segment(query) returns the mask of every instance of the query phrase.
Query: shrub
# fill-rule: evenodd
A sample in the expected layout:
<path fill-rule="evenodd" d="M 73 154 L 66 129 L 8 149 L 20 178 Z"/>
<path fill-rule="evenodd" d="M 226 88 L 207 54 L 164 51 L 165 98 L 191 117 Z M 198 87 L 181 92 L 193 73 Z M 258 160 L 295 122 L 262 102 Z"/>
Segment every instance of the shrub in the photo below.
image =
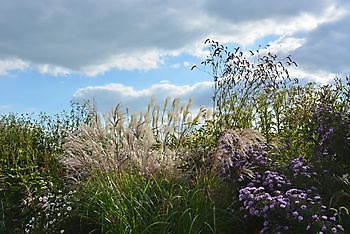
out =
<path fill-rule="evenodd" d="M 291 161 L 291 169 L 290 173 L 283 173 L 283 166 L 270 160 L 267 153 L 262 145 L 248 145 L 242 148 L 237 146 L 242 145 L 239 138 L 232 134 L 226 134 L 221 142 L 227 156 L 222 165 L 223 175 L 233 181 L 233 186 L 239 189 L 238 196 L 241 203 L 241 209 L 245 214 L 245 218 L 256 220 L 256 228 L 261 230 L 262 233 L 278 232 L 298 233 L 303 232 L 340 232 L 345 230 L 341 225 L 338 212 L 332 212 L 324 205 L 316 187 L 307 188 L 309 183 L 314 181 L 311 175 L 317 175 L 311 171 L 311 166 L 307 165 L 305 161 L 300 158 L 295 159 Z M 298 184 L 299 177 L 303 177 L 303 182 Z M 273 167 L 276 170 L 269 170 Z M 311 181 L 307 182 L 308 177 Z"/>
<path fill-rule="evenodd" d="M 17 115 L 13 114 L 5 115 L 0 117 L 0 181 L 1 185 L 0 190 L 1 205 L 0 216 L 1 217 L 0 230 L 6 232 L 14 230 L 24 230 L 23 227 L 27 213 L 22 214 L 26 207 L 25 201 L 27 197 L 31 196 L 32 192 L 40 186 L 40 180 L 46 180 L 61 183 L 64 172 L 62 165 L 58 160 L 58 156 L 62 151 L 61 145 L 62 145 L 65 131 L 68 130 L 74 131 L 81 121 L 87 121 L 88 117 L 85 107 L 73 107 L 71 113 L 63 113 L 62 117 L 50 117 L 43 114 L 37 117 L 26 115 Z"/>

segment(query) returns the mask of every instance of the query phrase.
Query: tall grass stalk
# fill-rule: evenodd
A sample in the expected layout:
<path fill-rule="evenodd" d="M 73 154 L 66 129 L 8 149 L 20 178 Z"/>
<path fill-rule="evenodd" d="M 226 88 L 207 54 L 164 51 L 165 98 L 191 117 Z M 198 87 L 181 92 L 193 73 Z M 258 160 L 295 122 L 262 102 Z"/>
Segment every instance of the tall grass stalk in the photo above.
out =
<path fill-rule="evenodd" d="M 179 99 L 174 99 L 169 106 L 169 100 L 166 100 L 161 111 L 158 106 L 151 102 L 148 108 L 147 112 L 130 114 L 122 111 L 119 104 L 109 113 L 104 113 L 102 116 L 95 112 L 88 125 L 83 123 L 79 132 L 68 133 L 64 147 L 65 150 L 61 160 L 69 169 L 72 173 L 72 176 L 78 176 L 96 169 L 100 169 L 104 171 L 118 171 L 122 168 L 138 168 L 141 173 L 166 171 L 168 173 L 172 173 L 178 157 L 179 143 L 192 131 L 205 115 L 205 109 L 201 110 L 194 118 L 189 111 L 191 102 L 181 107 Z"/>

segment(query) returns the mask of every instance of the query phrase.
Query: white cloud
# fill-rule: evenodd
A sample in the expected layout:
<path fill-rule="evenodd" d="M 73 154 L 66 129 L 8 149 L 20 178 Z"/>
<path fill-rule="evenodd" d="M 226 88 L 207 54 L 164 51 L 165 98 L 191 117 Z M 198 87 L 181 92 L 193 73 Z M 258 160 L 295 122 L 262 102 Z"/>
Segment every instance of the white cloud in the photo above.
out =
<path fill-rule="evenodd" d="M 66 76 L 70 74 L 71 72 L 69 70 L 62 67 L 49 65 L 50 64 L 44 64 L 36 66 L 36 68 L 39 72 L 43 74 L 47 74 L 55 76 Z"/>
<path fill-rule="evenodd" d="M 5 60 L 0 60 L 0 75 L 4 75 L 13 70 L 22 70 L 26 68 L 28 68 L 28 64 L 25 62 L 21 60 L 17 59 L 3 59 Z"/>
<path fill-rule="evenodd" d="M 141 51 L 137 54 L 122 54 L 114 56 L 107 60 L 98 64 L 86 66 L 83 67 L 82 70 L 86 75 L 94 76 L 100 73 L 103 73 L 109 70 L 114 68 L 126 70 L 146 70 L 156 68 L 163 63 L 161 58 L 161 54 L 155 51 L 149 51 L 141 52 Z"/>
<path fill-rule="evenodd" d="M 161 103 L 168 97 L 173 98 L 179 98 L 185 102 L 192 98 L 193 100 L 193 110 L 198 109 L 201 107 L 210 107 L 211 105 L 212 82 L 201 82 L 191 85 L 176 85 L 169 82 L 162 82 L 144 89 L 136 90 L 132 87 L 115 83 L 102 86 L 88 87 L 80 89 L 73 94 L 73 101 L 76 102 L 83 103 L 88 100 L 93 102 L 102 112 L 108 111 L 117 104 L 121 103 L 124 107 L 128 107 L 132 112 L 145 111 L 149 102 L 150 102 L 153 97 L 157 97 L 158 102 Z"/>
<path fill-rule="evenodd" d="M 326 84 L 332 81 L 338 74 L 330 72 L 319 70 L 321 71 L 315 71 L 311 72 L 301 68 L 290 68 L 289 71 L 290 76 L 292 77 L 296 77 L 303 80 L 308 81 L 313 81 L 317 82 L 321 84 Z"/>
<path fill-rule="evenodd" d="M 277 54 L 282 53 L 287 54 L 302 46 L 305 42 L 305 39 L 303 38 L 285 37 L 281 37 L 276 41 L 270 44 L 268 51 L 274 54 Z"/>
<path fill-rule="evenodd" d="M 248 45 L 267 35 L 275 35 L 295 38 L 299 38 L 296 34 L 301 32 L 308 33 L 317 30 L 324 24 L 334 22 L 333 26 L 338 27 L 339 18 L 349 13 L 349 4 L 341 0 L 278 1 L 270 0 L 253 0 L 248 3 L 242 0 L 224 1 L 195 0 L 185 3 L 180 1 L 164 0 L 135 1 L 123 0 L 79 0 L 75 1 L 67 0 L 53 0 L 49 2 L 37 0 L 30 1 L 10 0 L 4 0 L 1 5 L 0 12 L 0 57 L 1 61 L 7 61 L 11 58 L 18 58 L 16 65 L 9 63 L 0 62 L 0 72 L 27 68 L 29 65 L 40 72 L 59 75 L 74 72 L 82 72 L 89 75 L 96 75 L 112 69 L 124 69 L 128 70 L 143 69 L 154 69 L 161 65 L 165 56 L 174 56 L 185 53 L 203 57 L 207 54 L 203 48 L 203 42 L 206 37 L 211 37 L 224 43 L 236 42 Z M 308 41 L 310 34 L 302 38 Z M 19 65 L 18 61 L 29 61 Z M 319 34 L 318 39 L 323 38 Z"/>

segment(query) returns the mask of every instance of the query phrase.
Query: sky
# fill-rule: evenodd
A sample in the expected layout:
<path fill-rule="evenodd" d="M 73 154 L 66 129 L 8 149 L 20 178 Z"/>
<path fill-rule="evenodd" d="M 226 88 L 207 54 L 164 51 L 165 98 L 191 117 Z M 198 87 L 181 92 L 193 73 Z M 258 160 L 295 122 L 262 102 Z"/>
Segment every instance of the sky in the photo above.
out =
<path fill-rule="evenodd" d="M 141 0 L 5 0 L 0 0 L 0 114 L 13 113 L 32 113 L 45 112 L 53 114 L 69 108 L 71 102 L 83 103 L 87 100 L 93 101 L 99 111 L 108 111 L 119 102 L 132 111 L 143 111 L 153 96 L 161 104 L 166 97 L 178 97 L 185 101 L 192 97 L 194 110 L 204 106 L 211 106 L 211 99 L 213 88 L 211 76 L 201 71 L 191 71 L 192 65 L 200 63 L 209 54 L 204 42 L 207 37 L 228 45 L 237 45 L 246 50 L 269 44 L 272 52 L 284 55 L 290 55 L 300 66 L 292 69 L 291 74 L 299 78 L 324 83 L 330 82 L 335 76 L 343 77 L 350 74 L 350 0 L 310 0 L 306 1 L 256 0 Z"/>

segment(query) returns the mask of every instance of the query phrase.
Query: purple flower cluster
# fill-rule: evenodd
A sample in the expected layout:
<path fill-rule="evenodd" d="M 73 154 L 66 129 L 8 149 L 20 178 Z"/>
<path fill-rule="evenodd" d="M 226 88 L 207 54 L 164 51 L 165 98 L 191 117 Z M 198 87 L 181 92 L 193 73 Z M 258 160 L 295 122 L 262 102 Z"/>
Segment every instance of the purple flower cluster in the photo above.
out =
<path fill-rule="evenodd" d="M 290 165 L 292 172 L 293 176 L 295 177 L 300 176 L 304 176 L 309 178 L 312 176 L 310 175 L 315 175 L 315 173 L 311 171 L 311 167 L 307 164 L 303 158 L 299 157 L 297 159 L 291 160 Z"/>
<path fill-rule="evenodd" d="M 326 104 L 320 101 L 314 113 L 314 120 L 316 127 L 314 134 L 318 137 L 318 151 L 320 156 L 326 156 L 333 160 L 340 157 L 341 158 L 346 157 L 347 151 L 350 150 L 350 122 L 349 113 L 338 111 L 330 104 Z"/>
<path fill-rule="evenodd" d="M 267 170 L 267 171 L 264 172 L 264 174 L 261 179 L 262 185 L 268 188 L 271 190 L 282 189 L 280 188 L 284 185 L 291 185 L 290 181 L 285 179 L 283 175 L 282 175 L 277 172 Z M 258 183 L 260 182 L 259 177 L 259 175 L 257 175 L 258 180 L 256 180 L 257 184 Z M 255 180 L 253 180 L 254 183 Z"/>
<path fill-rule="evenodd" d="M 336 212 L 331 215 L 327 215 L 327 207 L 322 205 L 320 196 L 311 189 L 305 190 L 293 188 L 286 190 L 271 189 L 270 186 L 267 188 L 263 186 L 256 187 L 258 185 L 251 183 L 239 190 L 239 199 L 242 203 L 241 210 L 247 214 L 246 217 L 250 216 L 262 218 L 263 220 L 263 227 L 260 233 L 283 232 L 289 230 L 294 231 L 320 233 L 340 233 L 344 231 L 342 226 L 338 224 L 338 216 Z M 281 177 L 277 180 L 285 181 L 280 175 L 275 177 Z"/>
<path fill-rule="evenodd" d="M 325 146 L 330 139 L 333 134 L 334 134 L 334 129 L 328 125 L 332 122 L 331 118 L 333 111 L 334 113 L 332 105 L 329 104 L 327 105 L 320 103 L 317 107 L 314 114 L 315 122 L 317 125 L 316 135 L 318 136 L 320 151 L 321 155 L 326 156 L 330 154 Z"/>
<path fill-rule="evenodd" d="M 234 177 L 238 177 L 238 181 L 242 181 L 246 174 L 250 174 L 247 176 L 250 177 L 253 175 L 248 173 L 250 169 L 258 167 L 263 167 L 267 165 L 268 160 L 267 153 L 262 145 L 258 144 L 251 145 L 245 146 L 243 144 L 236 134 L 230 133 L 232 134 L 225 134 L 223 138 L 221 139 L 220 144 L 223 151 L 224 158 L 222 158 L 221 176 L 226 177 L 229 175 Z"/>
<path fill-rule="evenodd" d="M 297 185 L 297 178 L 305 178 L 309 179 L 312 175 L 316 175 L 312 170 L 311 164 L 309 165 L 300 157 L 290 161 L 290 165 L 292 173 L 290 178 L 287 174 L 280 173 L 280 170 L 268 170 L 269 166 L 269 160 L 263 146 L 258 145 L 242 147 L 237 136 L 228 136 L 221 142 L 227 155 L 223 163 L 226 171 L 231 174 L 224 173 L 221 175 L 239 177 L 242 173 L 237 173 L 249 167 L 253 171 L 249 177 L 243 178 L 235 178 L 239 189 L 239 201 L 242 203 L 240 208 L 246 218 L 253 217 L 261 219 L 263 227 L 260 233 L 283 233 L 287 232 L 296 233 L 340 233 L 344 231 L 342 226 L 339 223 L 339 219 L 337 213 L 330 214 L 326 206 L 323 205 L 321 197 L 317 192 L 316 188 L 305 189 Z"/>
<path fill-rule="evenodd" d="M 324 132 L 324 133 L 321 139 L 319 144 L 322 145 L 324 145 L 325 142 L 331 138 L 331 137 L 334 133 L 334 129 L 331 127 L 329 128 L 325 131 Z M 322 130 L 322 126 L 320 126 L 319 130 L 317 131 L 322 132 L 323 128 Z"/>

